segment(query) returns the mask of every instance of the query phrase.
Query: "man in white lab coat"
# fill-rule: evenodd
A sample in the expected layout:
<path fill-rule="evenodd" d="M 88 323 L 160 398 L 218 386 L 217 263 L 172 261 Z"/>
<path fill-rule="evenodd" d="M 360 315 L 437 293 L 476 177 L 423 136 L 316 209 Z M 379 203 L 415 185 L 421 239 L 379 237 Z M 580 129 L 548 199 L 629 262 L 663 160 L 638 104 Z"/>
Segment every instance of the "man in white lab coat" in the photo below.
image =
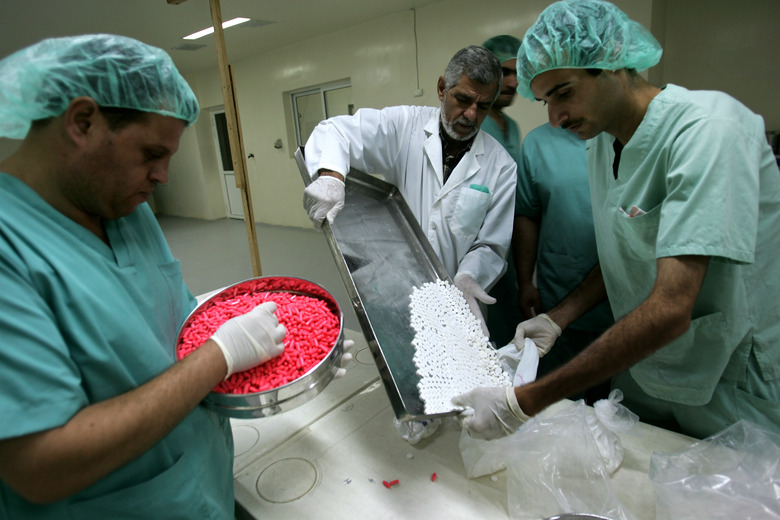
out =
<path fill-rule="evenodd" d="M 486 292 L 505 271 L 512 230 L 516 181 L 516 163 L 499 142 L 479 129 L 498 93 L 502 78 L 501 65 L 493 53 L 477 46 L 471 46 L 456 52 L 436 85 L 442 107 L 399 106 L 380 109 L 362 109 L 352 116 L 339 116 L 321 122 L 312 133 L 305 147 L 305 156 L 308 169 L 314 180 L 304 191 L 304 207 L 317 228 L 326 219 L 331 223 L 345 203 L 344 179 L 351 168 L 381 175 L 399 189 L 442 263 L 466 298 L 472 311 L 481 322 L 486 335 L 487 331 L 478 302 L 489 304 L 496 302 Z"/>

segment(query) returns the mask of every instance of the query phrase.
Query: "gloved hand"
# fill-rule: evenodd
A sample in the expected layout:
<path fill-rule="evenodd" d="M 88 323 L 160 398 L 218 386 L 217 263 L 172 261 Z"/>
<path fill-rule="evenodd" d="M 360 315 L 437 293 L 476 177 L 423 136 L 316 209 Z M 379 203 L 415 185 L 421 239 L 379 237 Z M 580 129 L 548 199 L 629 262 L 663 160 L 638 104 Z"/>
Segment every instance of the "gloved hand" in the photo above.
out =
<path fill-rule="evenodd" d="M 496 299 L 488 295 L 482 288 L 470 275 L 463 273 L 457 273 L 453 279 L 454 284 L 463 294 L 472 313 L 479 320 L 483 332 L 486 337 L 489 337 L 489 332 L 477 300 L 487 304 L 492 304 L 496 303 Z"/>
<path fill-rule="evenodd" d="M 284 349 L 283 340 L 287 332 L 284 326 L 279 323 L 275 313 L 278 306 L 273 302 L 266 302 L 256 306 L 251 312 L 232 318 L 221 325 L 211 338 L 220 348 L 225 358 L 227 365 L 227 373 L 226 378 L 235 373 L 252 368 L 282 353 Z"/>
<path fill-rule="evenodd" d="M 561 328 L 546 314 L 543 313 L 531 319 L 521 322 L 517 327 L 515 336 L 513 342 L 518 349 L 522 349 L 526 338 L 532 339 L 536 343 L 540 358 L 548 352 L 562 332 Z"/>
<path fill-rule="evenodd" d="M 337 178 L 330 176 L 321 175 L 304 189 L 303 201 L 304 207 L 313 223 L 315 228 L 319 229 L 322 225 L 325 218 L 331 225 L 336 216 L 344 206 L 345 196 L 345 183 Z"/>
<path fill-rule="evenodd" d="M 354 345 L 354 341 L 350 340 L 343 340 L 343 353 L 338 368 L 334 369 L 334 378 L 338 378 L 343 377 L 346 373 L 346 366 L 352 358 L 352 354 L 348 352 Z"/>
<path fill-rule="evenodd" d="M 492 440 L 515 433 L 520 426 L 531 418 L 521 410 L 514 393 L 514 386 L 499 387 L 477 388 L 463 394 L 453 397 L 451 401 L 453 405 L 467 408 L 457 416 L 461 425 L 471 437 L 488 440 Z"/>

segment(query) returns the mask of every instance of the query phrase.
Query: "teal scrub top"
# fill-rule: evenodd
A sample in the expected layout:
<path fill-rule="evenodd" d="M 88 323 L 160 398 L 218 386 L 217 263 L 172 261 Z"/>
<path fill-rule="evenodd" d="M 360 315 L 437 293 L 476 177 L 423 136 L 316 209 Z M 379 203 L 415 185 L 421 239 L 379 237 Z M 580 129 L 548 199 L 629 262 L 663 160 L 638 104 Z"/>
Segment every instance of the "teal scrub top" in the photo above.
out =
<path fill-rule="evenodd" d="M 518 303 L 517 280 L 511 247 L 506 254 L 507 267 L 504 273 L 490 290 L 489 295 L 497 299 L 496 303 L 491 305 L 487 309 L 487 324 L 490 338 L 497 346 L 502 346 L 512 341 L 515 334 L 517 325 L 522 319 Z M 481 129 L 498 141 L 507 151 L 515 162 L 518 162 L 520 149 L 521 135 L 519 127 L 515 121 L 504 114 L 506 125 L 506 134 L 501 130 L 496 122 L 488 115 L 483 121 Z M 517 215 L 517 203 L 515 199 L 515 215 Z"/>
<path fill-rule="evenodd" d="M 549 310 L 575 289 L 598 262 L 598 258 L 589 191 L 585 142 L 570 132 L 546 123 L 528 133 L 521 147 L 521 158 L 518 164 L 518 178 L 516 202 L 519 215 L 540 220 L 537 260 L 537 283 L 543 308 Z M 606 330 L 613 322 L 612 313 L 608 303 L 604 303 L 572 323 L 571 328 L 590 331 Z"/>
<path fill-rule="evenodd" d="M 606 133 L 588 141 L 588 163 L 599 256 L 608 295 L 616 320 L 630 312 L 646 299 L 655 283 L 657 258 L 685 255 L 703 255 L 711 257 L 707 273 L 693 312 L 693 322 L 686 333 L 629 369 L 643 391 L 656 398 L 689 405 L 707 404 L 718 381 L 745 381 L 750 351 L 755 354 L 762 379 L 768 382 L 780 376 L 780 269 L 780 173 L 765 137 L 763 119 L 726 94 L 707 91 L 692 91 L 670 84 L 652 100 L 641 124 L 623 150 L 616 180 L 613 174 L 614 138 Z M 631 217 L 633 206 L 639 209 L 639 215 Z"/>
<path fill-rule="evenodd" d="M 145 383 L 173 365 L 177 331 L 196 302 L 184 284 L 178 261 L 174 260 L 149 205 L 143 203 L 131 215 L 105 224 L 111 246 L 51 207 L 21 181 L 0 172 L 0 309 L 0 380 L 4 382 L 0 400 L 0 440 L 60 427 L 82 408 L 129 391 Z M 34 505 L 0 482 L 0 517 L 9 519 L 118 518 L 232 518 L 234 506 L 232 471 L 233 451 L 229 422 L 199 405 L 173 431 L 144 454 L 75 495 L 50 505 Z"/>
<path fill-rule="evenodd" d="M 504 115 L 507 127 L 506 134 L 501 130 L 496 122 L 488 115 L 484 119 L 480 128 L 499 142 L 507 151 L 515 161 L 516 163 L 520 162 L 521 133 L 519 127 L 515 121 L 508 116 Z"/>

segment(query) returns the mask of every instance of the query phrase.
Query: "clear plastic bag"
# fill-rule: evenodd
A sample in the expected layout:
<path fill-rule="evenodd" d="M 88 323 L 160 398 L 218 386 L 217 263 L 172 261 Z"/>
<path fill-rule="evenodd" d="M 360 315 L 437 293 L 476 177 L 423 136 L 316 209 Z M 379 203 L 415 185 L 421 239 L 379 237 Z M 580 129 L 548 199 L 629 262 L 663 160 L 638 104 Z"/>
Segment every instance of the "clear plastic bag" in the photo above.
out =
<path fill-rule="evenodd" d="M 491 474 L 506 468 L 507 455 L 510 449 L 511 437 L 506 437 L 490 441 L 472 438 L 464 428 L 461 434 L 459 446 L 466 471 L 466 475 L 470 478 L 475 478 Z M 526 338 L 523 350 L 518 350 L 513 342 L 497 350 L 499 362 L 503 371 L 513 379 L 513 386 L 520 386 L 535 380 L 539 361 L 538 349 L 533 341 Z"/>
<path fill-rule="evenodd" d="M 634 427 L 638 420 L 638 416 L 619 403 L 623 400 L 622 390 L 616 389 L 609 394 L 608 398 L 597 401 L 594 405 L 594 414 L 585 416 L 592 433 L 603 462 L 610 475 L 616 471 L 622 462 L 623 458 L 623 447 L 620 435 Z"/>
<path fill-rule="evenodd" d="M 441 423 L 441 419 L 436 418 L 419 421 L 400 421 L 394 417 L 394 426 L 399 435 L 411 445 L 415 445 L 421 440 L 431 436 L 436 432 Z"/>
<path fill-rule="evenodd" d="M 611 391 L 607 399 L 603 399 L 596 402 L 593 407 L 596 415 L 601 423 L 608 429 L 617 434 L 621 434 L 626 432 L 633 428 L 638 421 L 638 416 L 619 403 L 623 400 L 623 394 L 621 390 L 617 389 Z"/>
<path fill-rule="evenodd" d="M 780 519 L 780 435 L 749 422 L 742 420 L 721 432 L 672 454 L 654 453 L 650 461 L 650 478 L 655 488 L 657 520 L 688 518 L 728 519 Z"/>
<path fill-rule="evenodd" d="M 507 452 L 507 486 L 509 513 L 510 518 L 519 520 L 544 518 L 565 513 L 586 513 L 600 515 L 617 520 L 633 520 L 634 516 L 624 507 L 615 494 L 603 456 L 598 446 L 584 401 L 578 401 L 553 416 L 533 418 L 510 438 L 512 443 Z"/>
<path fill-rule="evenodd" d="M 515 447 L 511 436 L 489 441 L 471 437 L 465 429 L 462 429 L 459 446 L 467 477 L 474 478 L 490 475 L 506 468 L 508 455 Z"/>

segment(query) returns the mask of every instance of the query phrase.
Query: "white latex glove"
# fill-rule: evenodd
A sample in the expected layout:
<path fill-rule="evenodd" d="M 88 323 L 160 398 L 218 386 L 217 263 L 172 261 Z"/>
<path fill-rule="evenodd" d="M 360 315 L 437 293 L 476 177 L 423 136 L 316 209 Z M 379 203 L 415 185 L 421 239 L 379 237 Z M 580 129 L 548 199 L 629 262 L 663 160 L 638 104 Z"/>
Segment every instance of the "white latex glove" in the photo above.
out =
<path fill-rule="evenodd" d="M 250 312 L 230 319 L 220 326 L 211 338 L 221 349 L 227 364 L 227 373 L 226 378 L 234 373 L 243 371 L 254 367 L 282 353 L 284 349 L 283 340 L 286 335 L 286 328 L 278 322 L 276 315 L 277 305 L 273 302 L 266 302 L 257 306 Z"/>
<path fill-rule="evenodd" d="M 513 341 L 518 349 L 522 349 L 526 338 L 532 339 L 536 344 L 540 357 L 544 356 L 551 348 L 562 332 L 561 328 L 547 315 L 543 313 L 529 320 L 524 321 L 519 324 Z"/>
<path fill-rule="evenodd" d="M 453 405 L 466 408 L 457 417 L 461 425 L 471 437 L 488 440 L 492 440 L 515 433 L 520 426 L 531 418 L 521 410 L 514 393 L 514 387 L 510 386 L 500 387 L 477 388 L 463 394 L 456 396 L 451 399 Z"/>
<path fill-rule="evenodd" d="M 332 224 L 336 216 L 344 206 L 345 196 L 345 183 L 337 178 L 330 176 L 321 175 L 304 189 L 303 204 L 316 229 L 320 229 L 324 220 L 327 219 L 328 223 Z"/>
<path fill-rule="evenodd" d="M 352 358 L 352 354 L 348 352 L 354 345 L 354 341 L 350 340 L 343 340 L 343 353 L 341 359 L 339 363 L 339 367 L 334 370 L 334 378 L 338 378 L 343 377 L 346 373 L 346 366 Z"/>
<path fill-rule="evenodd" d="M 463 273 L 457 273 L 453 279 L 454 284 L 463 294 L 472 313 L 479 321 L 485 337 L 489 337 L 489 332 L 477 300 L 487 304 L 492 304 L 496 303 L 496 299 L 488 295 L 482 288 L 470 275 Z"/>

